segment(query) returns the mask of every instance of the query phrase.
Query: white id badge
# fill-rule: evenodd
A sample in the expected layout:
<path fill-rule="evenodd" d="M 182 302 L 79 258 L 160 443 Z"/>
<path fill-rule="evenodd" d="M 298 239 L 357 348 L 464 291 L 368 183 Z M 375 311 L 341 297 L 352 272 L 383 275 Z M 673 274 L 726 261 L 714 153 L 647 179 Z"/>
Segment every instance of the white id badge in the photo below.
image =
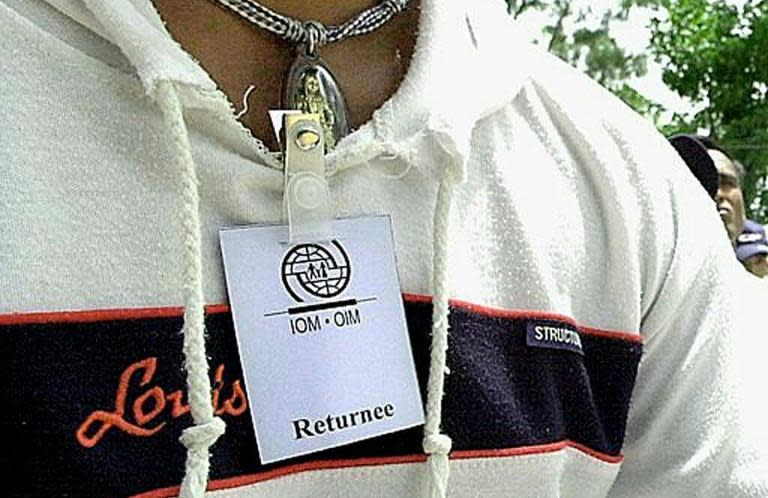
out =
<path fill-rule="evenodd" d="M 288 244 L 288 228 L 284 226 L 253 226 L 221 229 L 220 236 L 230 302 L 261 460 L 265 464 L 397 431 L 423 423 L 423 410 L 404 315 L 389 216 L 333 220 L 334 239 L 327 242 Z"/>

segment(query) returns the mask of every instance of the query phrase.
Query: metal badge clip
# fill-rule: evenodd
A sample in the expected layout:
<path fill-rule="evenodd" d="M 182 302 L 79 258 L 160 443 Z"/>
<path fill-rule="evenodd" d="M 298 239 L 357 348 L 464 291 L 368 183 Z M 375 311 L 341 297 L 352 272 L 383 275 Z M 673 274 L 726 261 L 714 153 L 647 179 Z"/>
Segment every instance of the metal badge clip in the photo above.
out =
<path fill-rule="evenodd" d="M 283 116 L 285 172 L 284 207 L 289 229 L 289 243 L 330 240 L 332 227 L 332 211 L 329 186 L 325 176 L 324 153 L 324 137 L 319 115 L 315 114 L 292 114 Z"/>

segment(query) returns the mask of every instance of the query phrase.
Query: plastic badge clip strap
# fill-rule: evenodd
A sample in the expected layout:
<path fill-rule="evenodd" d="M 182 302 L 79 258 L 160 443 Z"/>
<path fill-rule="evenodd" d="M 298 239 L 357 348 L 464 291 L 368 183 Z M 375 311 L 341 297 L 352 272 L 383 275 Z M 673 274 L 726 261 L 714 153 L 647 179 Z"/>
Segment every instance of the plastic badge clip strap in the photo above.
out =
<path fill-rule="evenodd" d="M 332 227 L 332 213 L 329 187 L 325 175 L 324 154 L 324 139 L 318 114 L 294 114 L 284 116 L 285 146 L 285 174 L 284 207 L 289 229 L 289 243 L 320 241 L 330 240 Z"/>

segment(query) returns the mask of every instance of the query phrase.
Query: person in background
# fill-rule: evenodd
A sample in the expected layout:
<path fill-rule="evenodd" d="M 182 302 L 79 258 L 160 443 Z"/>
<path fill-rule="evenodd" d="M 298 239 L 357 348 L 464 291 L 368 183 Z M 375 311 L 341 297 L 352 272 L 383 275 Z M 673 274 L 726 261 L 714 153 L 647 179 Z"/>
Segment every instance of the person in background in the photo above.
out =
<path fill-rule="evenodd" d="M 745 211 L 742 184 L 745 172 L 743 166 L 727 152 L 710 139 L 706 137 L 698 137 L 707 149 L 708 154 L 712 159 L 717 170 L 719 179 L 719 185 L 715 199 L 720 217 L 724 224 L 732 244 L 736 246 L 738 236 L 741 232 L 745 219 Z"/>
<path fill-rule="evenodd" d="M 736 253 L 739 260 L 745 267 L 750 272 L 759 277 L 763 278 L 768 277 L 768 240 L 764 226 L 752 220 L 746 220 L 741 233 L 737 238 Z"/>
<path fill-rule="evenodd" d="M 746 219 L 742 183 L 745 173 L 744 166 L 710 138 L 698 135 L 679 134 L 669 137 L 669 141 L 681 156 L 692 173 L 715 201 L 719 215 L 725 227 L 732 245 L 736 248 L 738 242 L 737 239 L 742 232 Z"/>
<path fill-rule="evenodd" d="M 743 193 L 741 189 L 741 182 L 744 175 L 744 167 L 709 138 L 686 134 L 679 134 L 669 137 L 669 142 L 676 150 L 698 181 L 716 203 L 718 211 L 730 238 L 735 245 L 736 256 L 749 272 L 759 277 L 768 277 L 768 240 L 765 229 L 762 225 L 754 221 L 745 219 Z M 734 231 L 739 225 L 741 229 L 734 241 Z"/>

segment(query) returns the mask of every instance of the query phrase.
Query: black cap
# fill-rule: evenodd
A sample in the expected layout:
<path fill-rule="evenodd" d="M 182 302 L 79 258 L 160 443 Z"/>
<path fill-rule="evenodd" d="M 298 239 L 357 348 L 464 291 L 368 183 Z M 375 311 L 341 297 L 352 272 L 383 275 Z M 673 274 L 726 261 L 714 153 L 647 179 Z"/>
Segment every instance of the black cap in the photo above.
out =
<path fill-rule="evenodd" d="M 679 134 L 669 137 L 669 141 L 683 159 L 690 170 L 711 197 L 714 199 L 717 193 L 719 183 L 719 179 L 717 169 L 713 161 L 707 151 L 707 147 L 699 140 L 695 136 L 686 134 Z"/>

